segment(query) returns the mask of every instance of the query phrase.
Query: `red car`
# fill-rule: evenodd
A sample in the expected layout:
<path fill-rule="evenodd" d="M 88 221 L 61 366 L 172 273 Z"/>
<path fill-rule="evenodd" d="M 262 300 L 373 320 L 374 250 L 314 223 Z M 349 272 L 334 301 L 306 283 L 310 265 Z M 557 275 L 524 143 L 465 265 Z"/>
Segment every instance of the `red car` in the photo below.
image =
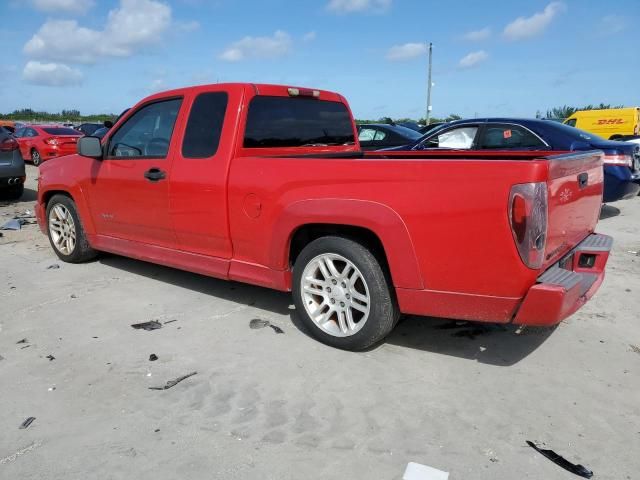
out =
<path fill-rule="evenodd" d="M 218 84 L 179 89 L 147 97 L 126 113 L 103 138 L 83 137 L 78 142 L 78 154 L 45 163 L 40 169 L 36 214 L 58 258 L 73 263 L 90 260 L 101 250 L 216 277 L 292 292 L 297 316 L 315 337 L 332 346 L 354 350 L 366 348 L 387 336 L 403 313 L 502 323 L 552 325 L 572 314 L 595 293 L 603 280 L 612 238 L 594 233 L 599 216 L 603 189 L 602 151 L 566 153 L 535 151 L 451 151 L 361 152 L 352 116 L 344 97 L 332 92 L 284 86 L 253 84 Z"/>
<path fill-rule="evenodd" d="M 14 136 L 18 142 L 23 159 L 29 159 L 37 166 L 49 159 L 65 155 L 76 153 L 77 149 L 77 141 L 83 134 L 71 128 L 66 127 L 41 125 L 29 125 L 15 130 Z"/>

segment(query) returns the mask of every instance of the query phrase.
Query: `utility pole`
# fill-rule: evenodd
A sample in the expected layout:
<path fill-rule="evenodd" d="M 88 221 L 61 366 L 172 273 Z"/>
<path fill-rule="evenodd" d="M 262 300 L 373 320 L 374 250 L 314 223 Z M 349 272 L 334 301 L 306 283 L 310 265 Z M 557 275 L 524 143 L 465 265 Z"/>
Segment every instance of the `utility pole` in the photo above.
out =
<path fill-rule="evenodd" d="M 428 77 L 427 100 L 426 124 L 429 125 L 430 123 L 430 117 L 432 108 L 431 103 L 432 76 L 432 44 L 433 43 L 429 42 L 428 59 Z"/>

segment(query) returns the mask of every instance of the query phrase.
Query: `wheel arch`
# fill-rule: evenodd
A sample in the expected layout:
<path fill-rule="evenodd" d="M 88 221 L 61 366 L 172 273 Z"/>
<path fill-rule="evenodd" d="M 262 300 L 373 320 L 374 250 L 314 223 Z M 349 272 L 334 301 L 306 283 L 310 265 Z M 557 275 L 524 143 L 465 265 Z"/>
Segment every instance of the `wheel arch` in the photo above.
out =
<path fill-rule="evenodd" d="M 46 214 L 48 205 L 51 199 L 56 195 L 63 195 L 68 197 L 73 201 L 77 208 L 78 214 L 82 223 L 83 228 L 88 235 L 95 235 L 95 230 L 94 225 L 87 205 L 83 195 L 80 191 L 75 194 L 69 189 L 60 187 L 48 189 L 41 194 L 43 212 Z"/>
<path fill-rule="evenodd" d="M 284 208 L 274 226 L 270 242 L 271 263 L 276 269 L 289 270 L 302 248 L 311 241 L 321 236 L 332 235 L 346 236 L 362 243 L 371 249 L 388 269 L 395 287 L 423 289 L 423 282 L 413 244 L 407 228 L 401 217 L 391 208 L 378 202 L 349 199 L 311 199 L 296 202 Z"/>

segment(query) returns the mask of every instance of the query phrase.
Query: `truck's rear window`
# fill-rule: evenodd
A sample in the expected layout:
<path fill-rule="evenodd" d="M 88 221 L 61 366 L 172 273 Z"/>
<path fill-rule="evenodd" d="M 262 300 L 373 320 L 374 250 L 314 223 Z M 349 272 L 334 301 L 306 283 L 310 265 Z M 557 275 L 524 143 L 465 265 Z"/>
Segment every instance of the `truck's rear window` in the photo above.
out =
<path fill-rule="evenodd" d="M 348 110 L 343 103 L 319 100 L 310 98 L 257 96 L 250 102 L 244 141 L 244 148 L 266 148 L 312 146 L 339 145 L 354 144 L 353 126 Z"/>

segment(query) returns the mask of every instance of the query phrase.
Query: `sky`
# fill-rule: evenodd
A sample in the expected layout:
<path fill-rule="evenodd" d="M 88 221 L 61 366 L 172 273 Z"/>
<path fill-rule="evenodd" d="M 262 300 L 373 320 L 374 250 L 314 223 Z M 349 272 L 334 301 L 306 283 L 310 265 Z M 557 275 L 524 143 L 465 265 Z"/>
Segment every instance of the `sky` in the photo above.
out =
<path fill-rule="evenodd" d="M 555 106 L 605 103 L 640 106 L 640 0 L 589 1 L 585 0 L 492 0 L 457 2 L 422 0 L 0 0 L 0 41 L 3 46 L 0 68 L 0 113 L 22 108 L 55 112 L 65 109 L 77 109 L 84 113 L 118 113 L 151 93 L 189 85 L 222 82 L 250 82 L 288 84 L 338 91 L 348 99 L 356 118 L 376 119 L 384 116 L 420 118 L 425 116 L 427 80 L 427 42 L 433 42 L 432 116 L 439 117 L 454 113 L 463 116 L 533 116 Z"/>

